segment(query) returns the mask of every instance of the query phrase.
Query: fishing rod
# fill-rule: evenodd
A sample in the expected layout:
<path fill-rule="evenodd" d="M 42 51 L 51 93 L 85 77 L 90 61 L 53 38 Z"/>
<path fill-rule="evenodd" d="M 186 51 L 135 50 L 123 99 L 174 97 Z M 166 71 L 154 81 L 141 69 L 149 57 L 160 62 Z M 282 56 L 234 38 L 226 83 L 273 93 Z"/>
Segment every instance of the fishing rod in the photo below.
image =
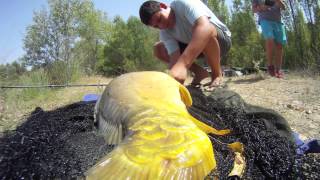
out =
<path fill-rule="evenodd" d="M 73 87 L 87 87 L 91 86 L 92 87 L 107 86 L 109 84 L 66 84 L 64 85 L 30 85 L 32 86 L 28 85 L 24 85 L 12 86 L 0 86 L 0 89 L 6 89 L 23 88 L 56 88 Z"/>

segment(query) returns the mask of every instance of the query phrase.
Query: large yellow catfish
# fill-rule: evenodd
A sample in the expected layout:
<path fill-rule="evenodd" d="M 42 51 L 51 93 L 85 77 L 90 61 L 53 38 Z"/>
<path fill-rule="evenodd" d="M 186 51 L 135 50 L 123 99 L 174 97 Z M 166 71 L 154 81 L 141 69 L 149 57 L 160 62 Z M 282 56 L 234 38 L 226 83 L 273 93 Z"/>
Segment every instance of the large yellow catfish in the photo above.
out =
<path fill-rule="evenodd" d="M 123 75 L 116 78 L 108 85 L 96 106 L 95 113 L 99 131 L 103 134 L 108 144 L 119 144 L 116 148 L 101 160 L 85 174 L 88 179 L 96 179 L 100 180 L 105 179 L 148 179 L 152 180 L 161 179 L 202 179 L 212 170 L 216 167 L 216 163 L 211 143 L 206 133 L 212 133 L 222 135 L 229 133 L 229 130 L 217 130 L 204 124 L 190 115 L 185 107 L 192 105 L 192 99 L 187 89 L 167 74 L 159 72 L 136 72 Z"/>

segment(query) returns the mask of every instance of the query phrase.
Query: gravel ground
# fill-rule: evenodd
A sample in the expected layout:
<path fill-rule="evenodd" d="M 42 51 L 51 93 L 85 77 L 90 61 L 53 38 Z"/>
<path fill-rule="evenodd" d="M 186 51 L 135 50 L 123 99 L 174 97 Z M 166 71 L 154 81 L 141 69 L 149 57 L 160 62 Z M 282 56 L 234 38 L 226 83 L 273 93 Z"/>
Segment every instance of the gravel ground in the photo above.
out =
<path fill-rule="evenodd" d="M 225 77 L 223 87 L 238 93 L 247 103 L 275 110 L 279 113 L 286 119 L 293 130 L 301 135 L 303 139 L 320 139 L 320 76 L 310 77 L 305 77 L 300 74 L 293 74 L 295 73 L 286 74 L 283 79 L 274 78 L 262 73 L 258 75 L 255 74 L 237 77 Z M 208 78 L 202 82 L 204 84 L 210 80 Z M 188 79 L 186 84 L 190 83 L 191 79 Z"/>
<path fill-rule="evenodd" d="M 320 139 L 320 77 L 304 77 L 296 75 L 288 75 L 283 79 L 273 78 L 265 76 L 266 77 L 260 80 L 259 76 L 252 75 L 243 77 L 226 79 L 228 89 L 232 90 L 240 94 L 243 99 L 250 104 L 272 109 L 280 113 L 288 122 L 291 128 L 296 132 L 302 135 L 303 139 L 311 139 L 313 138 Z"/>

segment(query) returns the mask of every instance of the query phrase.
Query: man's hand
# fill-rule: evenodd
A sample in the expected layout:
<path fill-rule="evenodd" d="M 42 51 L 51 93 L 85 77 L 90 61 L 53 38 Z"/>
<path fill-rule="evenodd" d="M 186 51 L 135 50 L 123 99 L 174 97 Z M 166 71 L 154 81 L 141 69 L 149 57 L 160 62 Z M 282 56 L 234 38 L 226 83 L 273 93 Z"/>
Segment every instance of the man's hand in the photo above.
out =
<path fill-rule="evenodd" d="M 260 5 L 259 6 L 260 11 L 266 11 L 270 9 L 270 6 L 266 5 L 262 5 L 264 4 Z"/>
<path fill-rule="evenodd" d="M 174 78 L 179 82 L 182 84 L 183 84 L 187 77 L 187 66 L 184 64 L 180 62 L 176 62 L 178 63 L 174 64 L 170 70 L 170 75 Z"/>
<path fill-rule="evenodd" d="M 271 7 L 267 5 L 261 4 L 253 4 L 252 7 L 254 13 L 266 11 L 268 11 Z"/>
<path fill-rule="evenodd" d="M 259 12 L 267 11 L 270 10 L 271 6 L 266 5 L 262 4 L 260 5 L 258 5 Z"/>
<path fill-rule="evenodd" d="M 275 0 L 277 6 L 281 8 L 283 10 L 287 9 L 286 8 L 286 6 L 283 0 Z"/>

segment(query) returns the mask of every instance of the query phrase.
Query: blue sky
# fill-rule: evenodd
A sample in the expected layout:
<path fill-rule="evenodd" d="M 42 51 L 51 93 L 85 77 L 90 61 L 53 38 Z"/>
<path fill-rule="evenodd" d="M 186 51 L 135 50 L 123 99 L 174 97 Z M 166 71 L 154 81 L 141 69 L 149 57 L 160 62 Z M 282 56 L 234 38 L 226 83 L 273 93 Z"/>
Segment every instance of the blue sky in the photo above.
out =
<path fill-rule="evenodd" d="M 14 60 L 16 60 L 24 54 L 23 47 L 23 38 L 26 32 L 26 27 L 32 23 L 33 12 L 47 7 L 47 0 L 0 0 L 0 64 L 10 63 Z M 93 0 L 96 9 L 102 10 L 107 13 L 109 19 L 112 19 L 115 15 L 119 15 L 126 20 L 130 16 L 138 16 L 138 10 L 140 6 L 145 0 Z M 163 0 L 162 2 L 169 3 L 173 0 Z M 232 0 L 226 0 L 230 2 Z"/>

